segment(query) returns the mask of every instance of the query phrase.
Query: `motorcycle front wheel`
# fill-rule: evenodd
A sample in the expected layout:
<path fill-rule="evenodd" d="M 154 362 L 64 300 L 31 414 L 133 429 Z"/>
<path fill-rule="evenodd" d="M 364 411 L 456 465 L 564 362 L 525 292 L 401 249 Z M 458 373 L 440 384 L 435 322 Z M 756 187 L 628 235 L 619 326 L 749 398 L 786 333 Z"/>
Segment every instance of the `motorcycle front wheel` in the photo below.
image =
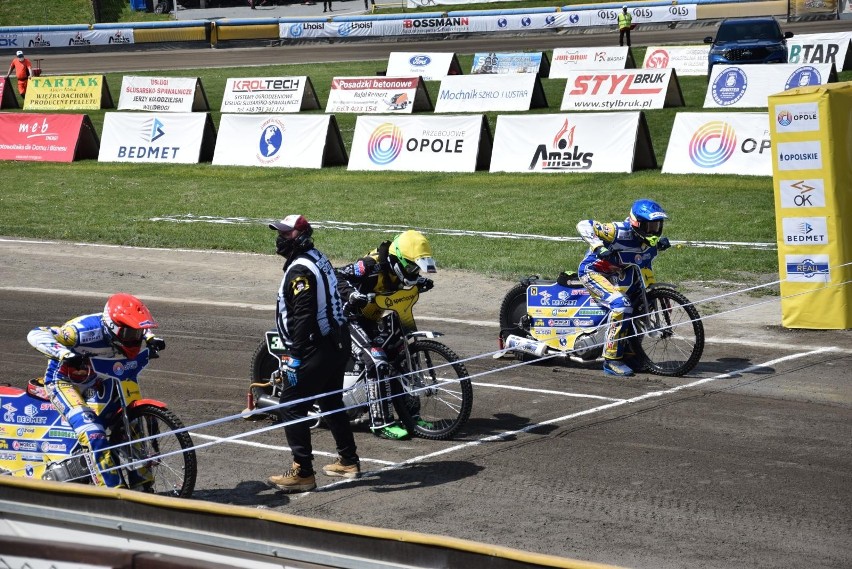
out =
<path fill-rule="evenodd" d="M 647 291 L 648 311 L 640 303 L 636 303 L 633 318 L 635 335 L 629 340 L 637 356 L 647 370 L 658 375 L 667 376 L 681 376 L 691 371 L 698 363 L 703 352 L 705 337 L 703 323 L 697 310 L 687 298 L 672 288 L 652 288 Z"/>
<path fill-rule="evenodd" d="M 409 431 L 422 438 L 433 440 L 449 440 L 462 428 L 469 418 L 472 408 L 473 393 L 469 375 L 463 363 L 458 362 L 459 358 L 452 350 L 443 344 L 430 340 L 419 340 L 408 346 L 414 370 L 399 370 L 407 372 L 391 383 L 394 405 L 400 419 Z"/>
<path fill-rule="evenodd" d="M 143 405 L 130 410 L 128 417 L 133 434 L 134 440 L 152 437 L 152 439 L 130 444 L 133 461 L 144 460 L 143 466 L 153 478 L 144 485 L 145 490 L 154 494 L 185 498 L 189 498 L 194 490 L 197 473 L 197 461 L 191 438 L 187 431 L 173 432 L 185 428 L 180 419 L 169 410 L 151 405 Z M 128 441 L 126 434 L 122 434 L 123 443 Z"/>

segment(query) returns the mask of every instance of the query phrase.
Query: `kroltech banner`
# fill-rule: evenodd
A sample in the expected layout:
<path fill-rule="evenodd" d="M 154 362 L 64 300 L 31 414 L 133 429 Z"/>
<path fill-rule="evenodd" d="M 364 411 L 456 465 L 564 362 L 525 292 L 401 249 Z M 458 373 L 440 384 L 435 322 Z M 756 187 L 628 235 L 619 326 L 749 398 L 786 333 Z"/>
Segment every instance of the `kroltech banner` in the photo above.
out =
<path fill-rule="evenodd" d="M 830 329 L 852 329 L 852 227 L 849 222 L 852 217 L 852 142 L 849 135 L 852 124 L 852 82 L 835 84 L 795 89 L 770 96 L 768 101 L 773 152 L 773 181 L 781 288 L 782 325 L 789 328 Z"/>

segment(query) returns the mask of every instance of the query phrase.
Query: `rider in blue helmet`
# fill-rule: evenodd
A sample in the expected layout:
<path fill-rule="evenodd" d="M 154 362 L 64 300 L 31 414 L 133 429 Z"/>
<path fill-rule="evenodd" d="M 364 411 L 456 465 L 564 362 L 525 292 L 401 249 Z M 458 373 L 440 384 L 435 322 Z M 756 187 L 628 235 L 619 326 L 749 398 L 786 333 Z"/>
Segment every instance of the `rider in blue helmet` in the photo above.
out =
<path fill-rule="evenodd" d="M 596 301 L 612 310 L 610 325 L 607 330 L 603 369 L 606 374 L 622 377 L 633 375 L 633 371 L 623 360 L 623 342 L 621 338 L 624 318 L 632 316 L 632 307 L 628 299 L 622 294 L 614 283 L 622 260 L 634 262 L 637 257 L 643 257 L 649 264 L 658 252 L 670 248 L 669 240 L 662 236 L 664 221 L 669 217 L 659 204 L 649 199 L 639 199 L 632 205 L 628 218 L 622 222 L 603 223 L 590 219 L 580 221 L 576 226 L 581 237 L 589 246 L 588 252 L 581 262 L 578 271 L 580 279 Z"/>

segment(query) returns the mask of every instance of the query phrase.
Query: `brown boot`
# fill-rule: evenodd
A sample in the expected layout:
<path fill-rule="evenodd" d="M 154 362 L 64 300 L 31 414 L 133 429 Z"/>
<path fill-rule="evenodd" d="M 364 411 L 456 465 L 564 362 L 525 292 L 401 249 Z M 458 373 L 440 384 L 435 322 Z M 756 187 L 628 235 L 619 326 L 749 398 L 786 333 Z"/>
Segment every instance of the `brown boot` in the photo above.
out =
<path fill-rule="evenodd" d="M 301 476 L 301 470 L 298 464 L 294 462 L 291 468 L 281 475 L 274 475 L 268 478 L 268 484 L 286 493 L 295 493 L 306 492 L 316 489 L 315 475 L 313 474 L 306 476 Z"/>

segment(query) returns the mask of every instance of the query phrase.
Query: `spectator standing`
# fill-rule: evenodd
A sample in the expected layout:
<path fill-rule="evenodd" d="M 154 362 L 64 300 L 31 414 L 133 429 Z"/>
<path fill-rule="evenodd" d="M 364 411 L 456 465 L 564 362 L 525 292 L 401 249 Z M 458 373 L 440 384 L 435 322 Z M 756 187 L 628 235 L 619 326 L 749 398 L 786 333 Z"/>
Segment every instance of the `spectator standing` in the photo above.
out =
<path fill-rule="evenodd" d="M 11 62 L 9 69 L 7 73 L 7 78 L 14 70 L 16 75 L 18 84 L 18 90 L 21 97 L 25 98 L 27 89 L 28 81 L 33 76 L 32 65 L 29 59 L 25 58 L 22 51 L 18 50 L 15 57 Z"/>
<path fill-rule="evenodd" d="M 324 0 L 323 5 L 323 12 L 332 12 L 332 0 Z"/>
<path fill-rule="evenodd" d="M 342 398 L 345 367 L 351 353 L 351 340 L 339 293 L 334 269 L 326 256 L 314 247 L 311 225 L 303 215 L 290 215 L 268 226 L 277 231 L 276 252 L 285 258 L 284 275 L 278 291 L 277 304 L 277 327 L 279 335 L 290 355 L 283 358 L 280 372 L 285 380 L 279 403 L 286 404 L 280 411 L 286 438 L 293 455 L 293 465 L 282 474 L 270 476 L 267 483 L 287 493 L 306 492 L 316 488 L 310 428 L 306 418 L 314 403 L 318 404 L 331 431 L 339 455 L 335 462 L 322 468 L 326 475 L 353 478 L 360 476 L 360 464 L 352 431 Z"/>
<path fill-rule="evenodd" d="M 630 35 L 632 27 L 632 17 L 628 10 L 628 6 L 624 5 L 621 14 L 618 15 L 619 41 L 619 46 L 624 46 L 624 41 L 626 36 L 627 47 L 631 47 L 631 39 Z"/>

